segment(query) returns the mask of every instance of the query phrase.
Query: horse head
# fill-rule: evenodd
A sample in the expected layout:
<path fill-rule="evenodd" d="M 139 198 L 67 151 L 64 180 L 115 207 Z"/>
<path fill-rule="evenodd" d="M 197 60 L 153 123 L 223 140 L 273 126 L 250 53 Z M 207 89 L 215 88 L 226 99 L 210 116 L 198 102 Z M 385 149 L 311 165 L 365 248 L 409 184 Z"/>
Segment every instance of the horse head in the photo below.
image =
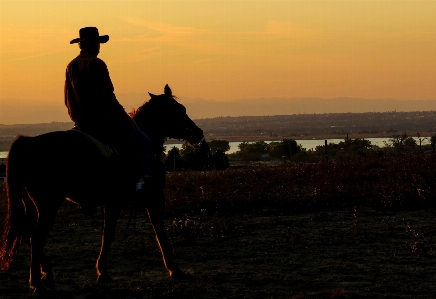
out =
<path fill-rule="evenodd" d="M 157 139 L 162 139 L 166 137 L 185 140 L 192 144 L 198 143 L 204 137 L 203 132 L 189 117 L 186 112 L 186 108 L 182 104 L 178 103 L 176 99 L 172 94 L 170 87 L 167 84 L 164 89 L 164 94 L 156 95 L 149 93 L 151 99 L 138 109 L 136 114 L 133 117 L 138 125 L 155 143 Z"/>

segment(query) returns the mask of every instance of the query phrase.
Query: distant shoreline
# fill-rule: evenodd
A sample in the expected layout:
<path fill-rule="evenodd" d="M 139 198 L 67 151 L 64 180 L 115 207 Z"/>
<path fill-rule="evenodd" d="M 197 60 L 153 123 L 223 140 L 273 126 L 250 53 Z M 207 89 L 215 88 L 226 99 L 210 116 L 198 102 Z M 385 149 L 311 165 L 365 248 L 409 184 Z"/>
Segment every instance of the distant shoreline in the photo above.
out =
<path fill-rule="evenodd" d="M 206 136 L 205 139 L 208 142 L 215 139 L 218 140 L 225 140 L 231 142 L 245 142 L 268 141 L 281 141 L 285 139 L 302 140 L 319 140 L 342 139 L 346 139 L 347 135 L 345 134 L 325 134 L 323 135 L 316 135 L 294 136 L 271 136 L 267 135 L 259 136 L 236 136 L 222 135 Z M 396 132 L 389 132 L 389 133 L 355 134 L 348 134 L 348 139 L 356 139 L 379 138 L 389 138 L 394 135 L 403 134 Z M 2 142 L 0 142 L 0 151 L 8 151 L 12 143 L 15 138 L 13 136 Z M 174 139 L 168 139 L 164 145 L 181 144 L 185 142 L 180 140 Z M 432 133 L 422 133 L 421 138 L 430 138 Z M 405 132 L 408 136 L 413 137 L 417 137 L 416 132 Z"/>
<path fill-rule="evenodd" d="M 338 143 L 346 138 L 346 135 L 336 134 L 330 134 L 332 135 L 306 136 L 277 136 L 273 137 L 269 136 L 212 136 L 215 138 L 206 138 L 207 143 L 208 142 L 215 139 L 228 141 L 232 147 L 238 147 L 239 144 L 243 142 L 250 142 L 263 141 L 267 143 L 277 141 L 281 141 L 285 139 L 291 139 L 295 140 L 305 148 L 309 149 L 314 148 L 319 145 L 324 145 L 324 140 L 326 140 L 330 143 Z M 358 134 L 354 135 L 350 134 L 348 136 L 349 139 L 367 139 L 371 141 L 372 145 L 379 146 L 381 142 L 384 143 L 390 141 L 388 140 L 399 133 L 380 133 L 378 134 Z M 5 144 L 0 144 L 0 165 L 6 157 L 10 147 Z M 164 145 L 169 148 L 174 145 L 180 148 L 184 142 L 183 140 L 169 139 Z M 430 143 L 430 135 L 420 136 L 423 145 Z M 418 144 L 421 144 L 417 136 L 410 132 L 406 132 L 407 135 L 414 138 Z M 13 140 L 10 141 L 12 144 Z"/>
<path fill-rule="evenodd" d="M 345 134 L 327 134 L 323 135 L 287 136 L 266 136 L 268 135 L 260 136 L 232 136 L 226 135 L 206 136 L 205 139 L 208 142 L 215 139 L 218 140 L 225 140 L 231 142 L 245 142 L 268 141 L 282 141 L 283 139 L 304 140 L 318 140 L 341 139 L 346 139 L 347 135 Z M 378 138 L 388 138 L 397 135 L 405 133 L 411 137 L 417 137 L 416 132 L 401 132 L 403 133 L 385 132 L 387 133 L 357 134 L 348 134 L 348 139 L 355 139 Z M 176 139 L 168 139 L 164 144 L 179 144 L 184 142 Z M 432 134 L 428 133 L 426 134 L 422 134 L 420 138 L 430 138 Z"/>

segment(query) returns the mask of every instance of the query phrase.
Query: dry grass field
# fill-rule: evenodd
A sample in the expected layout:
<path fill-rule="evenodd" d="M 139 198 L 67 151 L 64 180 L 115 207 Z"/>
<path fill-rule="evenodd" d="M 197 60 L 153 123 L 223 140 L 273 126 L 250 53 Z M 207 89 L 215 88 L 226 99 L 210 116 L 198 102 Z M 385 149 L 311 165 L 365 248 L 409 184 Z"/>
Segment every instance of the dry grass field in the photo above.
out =
<path fill-rule="evenodd" d="M 86 218 L 74 206 L 67 203 L 62 207 L 46 247 L 46 253 L 52 260 L 57 286 L 52 298 L 433 298 L 436 294 L 436 219 L 434 182 L 436 178 L 436 158 L 431 156 L 403 156 L 394 158 L 354 160 L 342 163 L 303 164 L 286 167 L 250 167 L 220 171 L 168 173 L 166 225 L 180 267 L 192 275 L 190 279 L 181 281 L 171 280 L 164 269 L 151 226 L 142 212 L 138 216 L 136 233 L 131 226 L 125 233 L 128 212 L 119 219 L 116 239 L 111 250 L 109 267 L 115 281 L 109 284 L 96 284 L 95 262 L 100 246 L 101 214 L 97 213 L 93 218 Z M 0 273 L 0 299 L 27 298 L 32 296 L 28 286 L 29 249 L 22 245 L 9 271 Z M 4 185 L 0 185 L 0 218 L 4 219 L 6 203 Z"/>

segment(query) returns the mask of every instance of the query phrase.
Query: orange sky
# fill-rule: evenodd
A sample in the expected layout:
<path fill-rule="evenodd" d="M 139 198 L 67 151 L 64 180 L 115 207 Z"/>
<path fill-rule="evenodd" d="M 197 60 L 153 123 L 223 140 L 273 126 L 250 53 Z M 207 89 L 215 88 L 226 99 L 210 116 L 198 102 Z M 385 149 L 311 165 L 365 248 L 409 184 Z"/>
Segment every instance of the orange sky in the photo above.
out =
<path fill-rule="evenodd" d="M 35 120 L 10 110 L 14 107 L 38 106 L 39 119 L 46 121 L 68 121 L 68 116 L 63 106 L 63 88 L 65 67 L 79 52 L 77 45 L 70 45 L 69 40 L 78 37 L 80 27 L 97 26 L 102 34 L 108 34 L 111 40 L 102 46 L 100 56 L 108 66 L 116 94 L 126 109 L 130 109 L 126 95 L 133 93 L 161 93 L 165 84 L 169 84 L 182 103 L 199 99 L 222 101 L 257 98 L 272 98 L 315 97 L 322 98 L 351 97 L 371 99 L 392 98 L 402 100 L 436 99 L 436 1 L 361 1 L 357 0 L 333 1 L 290 0 L 286 1 L 264 0 L 217 0 L 129 1 L 125 0 L 101 1 L 8 1 L 0 0 L 0 123 L 23 123 Z M 55 113 L 47 107 L 58 107 Z"/>

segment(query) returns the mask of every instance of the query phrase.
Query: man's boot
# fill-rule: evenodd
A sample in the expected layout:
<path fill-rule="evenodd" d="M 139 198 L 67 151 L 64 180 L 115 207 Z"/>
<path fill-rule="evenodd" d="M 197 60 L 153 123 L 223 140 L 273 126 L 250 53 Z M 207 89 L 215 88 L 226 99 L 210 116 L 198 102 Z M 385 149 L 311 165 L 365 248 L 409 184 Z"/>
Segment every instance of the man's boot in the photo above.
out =
<path fill-rule="evenodd" d="M 135 207 L 142 208 L 147 206 L 147 202 L 149 199 L 152 192 L 152 184 L 150 176 L 142 179 L 138 182 L 136 184 Z"/>

